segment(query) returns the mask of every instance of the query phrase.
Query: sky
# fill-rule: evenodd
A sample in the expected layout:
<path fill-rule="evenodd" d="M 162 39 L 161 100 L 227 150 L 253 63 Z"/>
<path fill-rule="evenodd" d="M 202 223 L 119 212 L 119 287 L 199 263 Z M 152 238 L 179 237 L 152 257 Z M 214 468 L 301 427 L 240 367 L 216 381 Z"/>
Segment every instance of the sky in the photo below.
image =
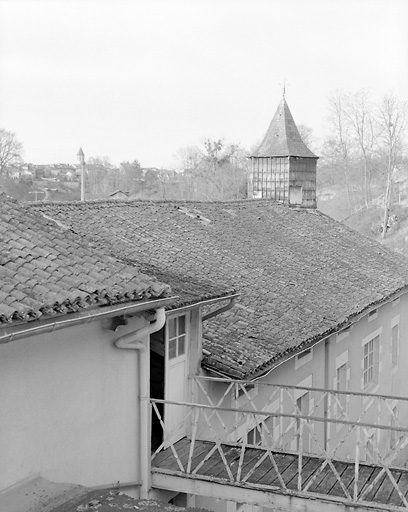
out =
<path fill-rule="evenodd" d="M 24 145 L 24 161 L 34 163 L 75 163 L 78 149 L 82 147 L 86 157 L 108 156 L 113 164 L 138 159 L 143 167 L 177 167 L 177 150 L 192 145 L 202 146 L 204 139 L 221 139 L 250 148 L 262 139 L 282 97 L 283 85 L 286 81 L 286 99 L 296 123 L 310 126 L 317 140 L 323 140 L 327 129 L 327 100 L 337 90 L 355 91 L 367 87 L 376 98 L 393 91 L 405 100 L 408 94 L 408 0 L 0 0 L 0 127 L 13 132 Z"/>

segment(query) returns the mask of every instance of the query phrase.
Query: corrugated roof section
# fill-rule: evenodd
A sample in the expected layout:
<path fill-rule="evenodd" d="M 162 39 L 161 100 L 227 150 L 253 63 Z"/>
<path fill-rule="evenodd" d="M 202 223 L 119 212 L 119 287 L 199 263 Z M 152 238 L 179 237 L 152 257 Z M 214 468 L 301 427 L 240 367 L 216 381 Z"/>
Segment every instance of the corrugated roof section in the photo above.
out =
<path fill-rule="evenodd" d="M 282 99 L 278 107 L 262 142 L 258 148 L 251 157 L 283 157 L 290 156 L 295 157 L 318 158 L 313 152 L 308 149 L 302 139 L 285 99 Z"/>

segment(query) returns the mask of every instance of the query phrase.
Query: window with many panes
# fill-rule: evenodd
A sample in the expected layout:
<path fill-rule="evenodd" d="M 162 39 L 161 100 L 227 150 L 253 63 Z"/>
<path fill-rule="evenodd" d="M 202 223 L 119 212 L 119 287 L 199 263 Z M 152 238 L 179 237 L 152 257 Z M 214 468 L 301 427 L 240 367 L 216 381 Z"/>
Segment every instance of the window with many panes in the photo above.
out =
<path fill-rule="evenodd" d="M 180 356 L 185 354 L 186 350 L 186 315 L 170 318 L 168 321 L 168 339 L 169 355 L 169 359 L 173 359 Z"/>
<path fill-rule="evenodd" d="M 378 364 L 379 337 L 380 336 L 376 336 L 363 345 L 363 383 L 364 387 L 376 381 L 377 377 L 376 365 Z"/>

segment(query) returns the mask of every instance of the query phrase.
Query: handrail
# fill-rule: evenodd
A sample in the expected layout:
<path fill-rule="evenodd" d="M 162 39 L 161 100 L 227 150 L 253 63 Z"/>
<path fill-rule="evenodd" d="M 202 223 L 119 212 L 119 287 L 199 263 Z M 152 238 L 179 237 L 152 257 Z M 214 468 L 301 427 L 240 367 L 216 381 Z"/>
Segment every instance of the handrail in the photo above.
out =
<path fill-rule="evenodd" d="M 227 384 L 236 384 L 243 387 L 248 385 L 264 387 L 287 388 L 285 389 L 301 390 L 321 392 L 325 392 L 333 394 L 356 396 L 404 401 L 408 402 L 408 397 L 389 395 L 351 391 L 345 391 L 322 388 L 314 387 L 290 385 L 274 383 L 268 383 L 257 381 L 222 378 L 202 376 L 190 376 L 188 377 L 197 381 L 199 380 L 215 382 L 221 382 Z"/>
<path fill-rule="evenodd" d="M 318 421 L 324 423 L 329 423 L 347 425 L 357 425 L 361 427 L 372 428 L 383 430 L 389 430 L 403 432 L 408 432 L 408 427 L 401 427 L 369 423 L 357 421 L 344 420 L 331 418 L 308 415 L 273 412 L 268 412 L 260 410 L 239 409 L 224 407 L 216 407 L 204 404 L 172 401 L 160 399 L 155 399 L 151 398 L 150 401 L 152 404 L 156 403 L 203 409 L 212 411 L 215 410 L 225 412 L 229 412 L 269 417 L 278 417 L 296 419 L 300 419 L 310 421 Z"/>

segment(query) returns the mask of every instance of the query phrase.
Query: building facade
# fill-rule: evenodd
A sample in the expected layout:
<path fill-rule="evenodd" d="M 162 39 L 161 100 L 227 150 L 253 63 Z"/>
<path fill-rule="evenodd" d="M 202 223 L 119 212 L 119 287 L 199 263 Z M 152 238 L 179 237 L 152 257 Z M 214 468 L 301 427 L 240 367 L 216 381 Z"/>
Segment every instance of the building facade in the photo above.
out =
<path fill-rule="evenodd" d="M 303 144 L 286 102 L 282 100 L 261 146 L 251 158 L 253 163 L 252 184 L 253 200 L 223 202 L 151 201 L 52 203 L 32 205 L 33 210 L 66 226 L 77 235 L 108 251 L 111 256 L 132 265 L 170 285 L 179 300 L 166 311 L 166 327 L 151 336 L 150 360 L 152 416 L 152 446 L 165 449 L 184 437 L 205 440 L 215 435 L 217 442 L 235 443 L 310 455 L 329 452 L 342 461 L 353 459 L 358 444 L 360 460 L 374 464 L 393 447 L 396 454 L 392 462 L 404 468 L 407 458 L 405 444 L 398 439 L 398 428 L 408 420 L 405 371 L 401 362 L 407 360 L 408 267 L 406 258 L 364 237 L 316 210 L 316 156 Z M 232 505 L 211 499 L 208 493 L 201 496 L 192 478 L 189 491 L 185 492 L 197 505 L 216 510 L 229 510 Z M 160 485 L 153 491 L 166 499 L 183 490 Z M 199 416 L 200 405 L 223 408 L 223 412 Z M 359 440 L 347 430 L 358 423 L 366 424 Z M 383 429 L 370 426 L 381 421 Z"/>

